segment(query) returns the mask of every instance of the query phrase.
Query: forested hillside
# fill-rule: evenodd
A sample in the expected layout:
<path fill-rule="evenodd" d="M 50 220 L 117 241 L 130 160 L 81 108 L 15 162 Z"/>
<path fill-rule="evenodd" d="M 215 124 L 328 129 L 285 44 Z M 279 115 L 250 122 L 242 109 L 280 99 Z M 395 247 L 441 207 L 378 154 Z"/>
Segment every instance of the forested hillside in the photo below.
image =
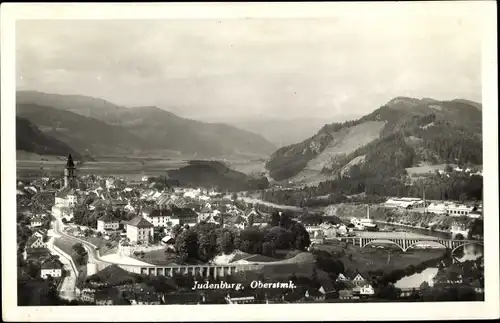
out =
<path fill-rule="evenodd" d="M 323 167 L 322 172 L 332 178 L 342 177 L 354 164 L 360 167 L 354 170 L 368 177 L 376 175 L 395 177 L 405 175 L 405 169 L 423 162 L 432 164 L 449 163 L 462 165 L 469 164 L 482 164 L 482 116 L 480 104 L 462 100 L 438 101 L 431 99 L 395 98 L 374 112 L 355 121 L 325 125 L 316 135 L 297 144 L 281 148 L 274 153 L 266 165 L 271 177 L 277 180 L 284 180 L 296 175 L 327 151 L 338 145 L 338 139 L 348 129 L 352 129 L 361 125 L 376 121 L 385 123 L 377 136 L 373 136 L 371 141 L 361 146 L 353 144 L 350 150 L 345 147 L 331 158 L 328 166 Z"/>
<path fill-rule="evenodd" d="M 243 173 L 232 170 L 222 163 L 217 161 L 190 161 L 188 166 L 183 167 L 177 170 L 168 171 L 168 175 L 171 180 L 179 181 L 180 185 L 186 186 L 203 187 L 207 188 L 216 187 L 222 190 L 239 191 L 265 189 L 267 188 L 269 184 L 266 177 L 257 178 L 251 177 Z"/>
<path fill-rule="evenodd" d="M 30 91 L 18 91 L 17 96 L 17 115 L 27 118 L 44 132 L 64 142 L 78 150 L 87 151 L 97 156 L 145 156 L 195 158 L 199 159 L 216 157 L 230 159 L 266 158 L 277 148 L 259 134 L 237 128 L 227 124 L 202 122 L 180 117 L 169 111 L 153 106 L 129 108 L 117 105 L 102 99 L 78 95 L 61 95 Z"/>
<path fill-rule="evenodd" d="M 16 117 L 16 150 L 22 150 L 28 152 L 45 155 L 66 156 L 70 153 L 77 158 L 81 155 L 65 143 L 45 134 L 28 120 L 20 117 Z"/>

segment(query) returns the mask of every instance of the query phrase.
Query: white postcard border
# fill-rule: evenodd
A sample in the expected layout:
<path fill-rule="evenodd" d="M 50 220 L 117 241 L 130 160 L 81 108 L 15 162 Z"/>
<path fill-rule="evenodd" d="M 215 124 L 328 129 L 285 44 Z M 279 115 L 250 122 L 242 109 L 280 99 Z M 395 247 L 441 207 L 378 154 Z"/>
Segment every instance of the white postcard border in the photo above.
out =
<path fill-rule="evenodd" d="M 474 319 L 499 317 L 499 307 L 498 170 L 498 116 L 496 7 L 494 2 L 463 1 L 459 2 L 390 3 L 255 3 L 153 4 L 23 4 L 2 4 L 1 9 L 1 121 L 2 253 L 2 315 L 4 321 L 157 321 L 177 321 L 274 320 L 284 321 L 299 320 L 372 320 Z M 456 14 L 472 12 L 480 16 L 484 25 L 483 36 L 483 130 L 484 171 L 485 255 L 485 302 L 391 303 L 350 303 L 249 305 L 239 306 L 217 305 L 201 305 L 119 306 L 109 307 L 95 306 L 17 307 L 15 231 L 15 190 L 16 177 L 15 132 L 15 19 L 142 19 L 161 19 L 244 18 L 267 18 L 331 17 L 335 15 L 368 15 L 374 10 L 390 15 L 397 13 Z"/>

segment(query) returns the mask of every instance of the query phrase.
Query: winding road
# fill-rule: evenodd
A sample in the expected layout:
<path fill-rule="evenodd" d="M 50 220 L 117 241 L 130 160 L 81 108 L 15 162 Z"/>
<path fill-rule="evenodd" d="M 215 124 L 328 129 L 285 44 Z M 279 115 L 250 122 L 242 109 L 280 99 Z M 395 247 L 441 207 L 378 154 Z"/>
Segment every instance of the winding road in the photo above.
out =
<path fill-rule="evenodd" d="M 59 217 L 54 216 L 56 220 L 53 223 L 53 229 L 56 234 L 63 237 L 82 244 L 88 254 L 88 262 L 98 264 L 102 263 L 103 264 L 112 264 L 112 263 L 105 261 L 101 259 L 98 251 L 96 246 L 89 242 L 84 240 L 65 233 L 62 229 L 64 225 Z"/>

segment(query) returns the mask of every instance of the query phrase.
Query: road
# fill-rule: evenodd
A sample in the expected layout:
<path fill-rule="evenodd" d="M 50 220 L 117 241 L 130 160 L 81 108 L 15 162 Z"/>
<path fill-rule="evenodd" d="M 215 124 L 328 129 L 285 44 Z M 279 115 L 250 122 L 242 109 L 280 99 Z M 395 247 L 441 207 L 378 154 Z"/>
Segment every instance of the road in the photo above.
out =
<path fill-rule="evenodd" d="M 53 248 L 53 242 L 50 242 L 48 247 L 52 254 L 58 256 L 64 267 L 65 272 L 67 273 L 58 289 L 60 297 L 67 300 L 72 300 L 76 298 L 75 291 L 78 272 L 77 274 L 74 269 L 69 260 L 62 254 Z"/>
<path fill-rule="evenodd" d="M 86 241 L 63 232 L 62 227 L 63 229 L 64 225 L 59 217 L 54 216 L 56 220 L 53 223 L 53 228 L 54 232 L 58 235 L 82 244 L 88 254 L 88 262 L 98 264 L 112 264 L 108 262 L 101 259 L 98 251 L 94 245 Z"/>

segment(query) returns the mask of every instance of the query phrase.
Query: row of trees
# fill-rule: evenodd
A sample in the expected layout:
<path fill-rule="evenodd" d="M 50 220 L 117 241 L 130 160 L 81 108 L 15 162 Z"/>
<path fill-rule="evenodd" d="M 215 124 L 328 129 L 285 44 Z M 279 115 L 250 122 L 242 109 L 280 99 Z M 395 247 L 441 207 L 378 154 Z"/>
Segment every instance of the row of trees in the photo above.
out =
<path fill-rule="evenodd" d="M 377 175 L 373 177 L 364 177 L 357 166 L 353 166 L 350 177 L 343 177 L 338 179 L 321 182 L 317 187 L 305 187 L 301 189 L 289 190 L 269 190 L 261 193 L 262 199 L 273 203 L 291 205 L 302 207 L 313 207 L 341 203 L 352 202 L 379 203 L 383 201 L 385 196 L 423 197 L 423 187 L 427 199 L 467 201 L 473 200 L 482 201 L 483 177 L 464 173 L 452 173 L 445 176 L 436 173 L 419 180 L 409 183 L 406 177 L 385 177 Z M 354 198 L 347 196 L 363 193 L 363 195 Z"/>
<path fill-rule="evenodd" d="M 292 249 L 305 250 L 310 244 L 309 234 L 301 224 L 295 221 L 287 214 L 279 214 L 276 210 L 272 215 L 270 224 L 264 227 L 258 227 L 250 226 L 238 232 L 232 229 L 222 227 L 212 223 L 201 223 L 191 228 L 185 228 L 177 226 L 174 228 L 176 252 L 181 261 L 198 261 L 207 262 L 220 253 L 228 254 L 237 249 L 252 254 L 260 254 L 272 257 L 276 255 L 276 250 L 285 249 Z"/>

